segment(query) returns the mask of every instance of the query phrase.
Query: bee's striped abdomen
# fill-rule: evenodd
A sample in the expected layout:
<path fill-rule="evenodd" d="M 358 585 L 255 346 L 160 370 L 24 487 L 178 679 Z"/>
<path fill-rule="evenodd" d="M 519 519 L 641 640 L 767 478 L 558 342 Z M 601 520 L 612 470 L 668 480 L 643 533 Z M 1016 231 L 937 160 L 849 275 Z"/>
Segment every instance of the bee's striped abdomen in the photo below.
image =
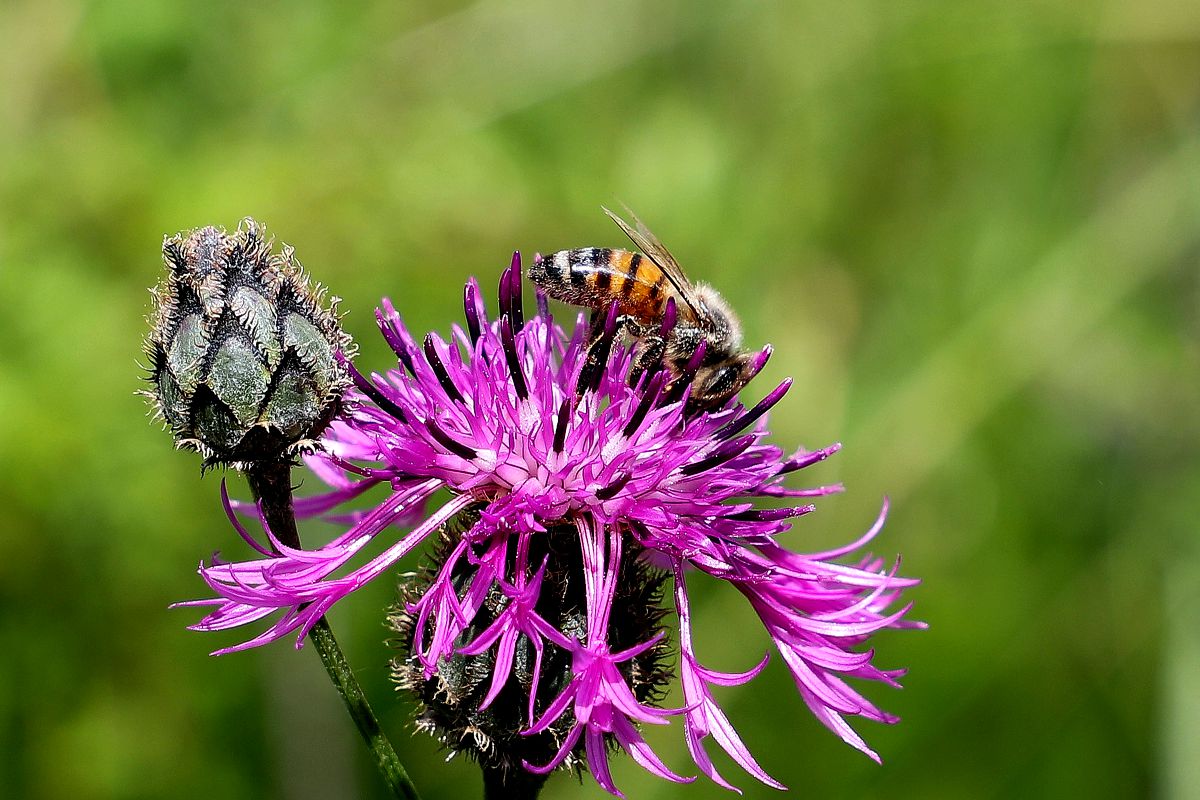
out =
<path fill-rule="evenodd" d="M 555 252 L 530 267 L 530 278 L 552 297 L 570 304 L 599 310 L 616 301 L 620 313 L 648 321 L 660 318 L 671 290 L 663 272 L 654 262 L 638 253 L 618 249 L 598 248 L 581 248 Z"/>

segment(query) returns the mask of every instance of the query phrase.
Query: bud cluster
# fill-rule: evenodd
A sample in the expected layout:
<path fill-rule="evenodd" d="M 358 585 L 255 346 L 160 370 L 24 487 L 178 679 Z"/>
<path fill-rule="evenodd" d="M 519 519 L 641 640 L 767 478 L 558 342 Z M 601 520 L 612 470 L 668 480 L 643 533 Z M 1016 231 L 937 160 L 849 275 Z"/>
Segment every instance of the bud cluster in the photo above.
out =
<path fill-rule="evenodd" d="M 352 339 L 340 329 L 336 297 L 323 304 L 323 287 L 311 287 L 290 247 L 275 255 L 262 227 L 247 217 L 232 235 L 211 226 L 165 238 L 162 248 L 168 276 L 153 290 L 155 309 L 145 346 L 150 362 L 150 390 L 144 392 L 175 437 L 177 446 L 196 450 L 205 457 L 205 466 L 224 464 L 240 467 L 253 462 L 287 459 L 312 448 L 315 440 L 340 410 L 340 398 L 350 380 L 336 353 L 352 356 Z"/>

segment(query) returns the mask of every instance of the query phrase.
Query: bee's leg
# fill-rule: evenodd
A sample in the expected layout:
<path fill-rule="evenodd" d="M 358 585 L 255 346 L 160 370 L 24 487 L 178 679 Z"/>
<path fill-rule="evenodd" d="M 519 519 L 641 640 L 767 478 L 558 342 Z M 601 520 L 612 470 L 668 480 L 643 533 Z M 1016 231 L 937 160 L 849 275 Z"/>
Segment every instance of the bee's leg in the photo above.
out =
<path fill-rule="evenodd" d="M 666 350 L 666 339 L 656 333 L 646 333 L 639 337 L 635 346 L 633 365 L 628 376 L 628 384 L 635 387 L 644 376 L 653 376 L 662 366 L 662 360 Z"/>
<path fill-rule="evenodd" d="M 577 396 L 582 396 L 586 391 L 598 388 L 599 379 L 603 372 L 610 354 L 613 341 L 616 337 L 626 333 L 636 336 L 640 328 L 630 316 L 619 316 L 616 320 L 616 328 L 611 337 L 604 335 L 608 313 L 597 310 L 591 315 L 586 357 L 576 387 Z"/>
<path fill-rule="evenodd" d="M 605 325 L 607 317 L 607 310 L 596 309 L 591 312 L 588 327 L 588 332 L 586 340 L 589 346 L 595 343 L 602 335 Z M 618 319 L 618 324 L 620 323 L 620 319 Z"/>
<path fill-rule="evenodd" d="M 679 400 L 694 380 L 696 375 L 695 368 L 689 369 L 701 345 L 705 340 L 703 332 L 697 327 L 689 325 L 680 325 L 671 331 L 670 339 L 666 343 L 664 359 L 672 377 L 664 389 L 663 402 L 667 403 Z"/>

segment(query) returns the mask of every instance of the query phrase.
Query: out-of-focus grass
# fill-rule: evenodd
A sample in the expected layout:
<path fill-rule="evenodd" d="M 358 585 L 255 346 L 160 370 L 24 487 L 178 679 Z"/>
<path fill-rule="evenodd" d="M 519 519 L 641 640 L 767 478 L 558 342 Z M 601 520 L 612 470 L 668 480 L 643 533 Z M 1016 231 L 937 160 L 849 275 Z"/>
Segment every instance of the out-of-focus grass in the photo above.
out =
<path fill-rule="evenodd" d="M 905 692 L 871 691 L 903 724 L 859 727 L 886 760 L 876 767 L 813 722 L 778 664 L 753 685 L 723 692 L 731 717 L 767 769 L 806 797 L 1198 796 L 1196 596 L 1200 350 L 1200 12 L 1189 2 L 615 2 L 529 0 L 407 4 L 65 3 L 6 2 L 0 14 L 0 456 L 5 527 L 0 539 L 0 782 L 5 796 L 28 798 L 378 797 L 378 785 L 311 653 L 283 645 L 215 660 L 202 654 L 233 639 L 185 632 L 194 615 L 165 606 L 205 591 L 192 567 L 216 548 L 238 552 L 210 477 L 142 416 L 135 363 L 162 233 L 255 215 L 343 298 L 366 367 L 388 363 L 370 320 L 378 295 L 390 294 L 416 329 L 448 326 L 467 274 L 493 280 L 510 252 L 621 242 L 598 208 L 623 199 L 645 217 L 693 273 L 717 284 L 743 314 L 749 342 L 777 345 L 760 387 L 792 374 L 798 383 L 773 417 L 781 443 L 847 444 L 812 480 L 849 485 L 789 534 L 792 547 L 820 547 L 858 533 L 890 493 L 894 512 L 877 546 L 927 582 L 913 594 L 930 631 L 880 636 L 880 662 L 912 667 Z M 427 798 L 474 796 L 477 775 L 405 730 L 408 711 L 388 690 L 380 612 L 393 590 L 379 584 L 339 606 L 333 622 Z M 733 593 L 713 591 L 699 600 L 701 652 L 717 667 L 745 668 L 766 646 Z M 713 785 L 668 786 L 621 759 L 616 778 L 632 798 L 727 796 Z M 687 771 L 679 726 L 649 733 L 667 761 Z M 603 796 L 559 776 L 545 797 Z M 775 796 L 720 759 L 721 769 L 755 797 Z"/>

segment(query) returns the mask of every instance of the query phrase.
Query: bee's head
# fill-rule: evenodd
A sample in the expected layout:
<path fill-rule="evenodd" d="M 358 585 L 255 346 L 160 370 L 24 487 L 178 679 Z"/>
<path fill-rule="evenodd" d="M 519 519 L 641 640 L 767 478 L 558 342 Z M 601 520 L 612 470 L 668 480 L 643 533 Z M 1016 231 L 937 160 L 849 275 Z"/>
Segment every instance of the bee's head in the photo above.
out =
<path fill-rule="evenodd" d="M 751 380 L 764 366 L 771 353 L 769 344 L 763 351 L 749 353 L 743 352 L 733 353 L 713 351 L 697 371 L 692 383 L 692 391 L 688 404 L 690 410 L 716 410 L 721 408 Z"/>

